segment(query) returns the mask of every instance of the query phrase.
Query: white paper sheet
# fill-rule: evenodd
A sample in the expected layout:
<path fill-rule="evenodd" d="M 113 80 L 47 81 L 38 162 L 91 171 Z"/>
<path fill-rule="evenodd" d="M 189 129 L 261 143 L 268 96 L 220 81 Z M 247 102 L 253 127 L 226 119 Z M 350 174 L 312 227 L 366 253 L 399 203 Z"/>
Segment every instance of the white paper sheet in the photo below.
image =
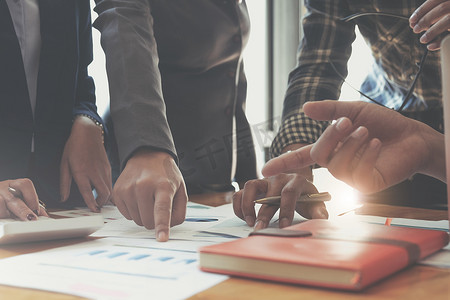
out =
<path fill-rule="evenodd" d="M 0 260 L 0 283 L 14 286 L 40 289 L 71 294 L 94 299 L 183 299 L 212 286 L 224 280 L 229 277 L 198 271 L 198 256 L 195 250 L 186 250 L 175 241 L 177 245 L 171 246 L 172 242 L 160 243 L 150 240 L 145 240 L 146 244 L 141 246 L 128 246 L 116 239 L 107 238 L 69 246 Z"/>

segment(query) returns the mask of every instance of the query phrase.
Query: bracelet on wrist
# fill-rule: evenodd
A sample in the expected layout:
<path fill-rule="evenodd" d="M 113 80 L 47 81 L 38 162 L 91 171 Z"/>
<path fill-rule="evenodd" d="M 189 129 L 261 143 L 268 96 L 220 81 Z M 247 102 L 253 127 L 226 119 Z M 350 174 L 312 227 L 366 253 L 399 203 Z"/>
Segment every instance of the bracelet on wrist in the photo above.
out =
<path fill-rule="evenodd" d="M 94 122 L 95 125 L 100 128 L 101 132 L 102 142 L 103 145 L 104 143 L 104 127 L 102 123 L 97 120 L 93 117 L 87 114 L 77 114 L 75 117 L 75 118 L 81 116 L 87 117 L 89 119 Z"/>

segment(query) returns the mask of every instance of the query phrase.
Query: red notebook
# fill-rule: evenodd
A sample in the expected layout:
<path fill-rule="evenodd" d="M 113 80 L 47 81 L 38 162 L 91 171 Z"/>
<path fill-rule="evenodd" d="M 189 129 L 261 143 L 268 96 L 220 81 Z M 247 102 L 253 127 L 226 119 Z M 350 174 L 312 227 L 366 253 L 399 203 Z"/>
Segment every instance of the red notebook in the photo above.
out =
<path fill-rule="evenodd" d="M 311 220 L 283 229 L 264 229 L 249 237 L 233 241 L 200 248 L 200 267 L 203 271 L 282 282 L 351 290 L 360 290 L 377 281 L 437 251 L 448 244 L 449 237 L 447 232 L 441 231 L 360 223 L 353 223 L 322 220 Z"/>

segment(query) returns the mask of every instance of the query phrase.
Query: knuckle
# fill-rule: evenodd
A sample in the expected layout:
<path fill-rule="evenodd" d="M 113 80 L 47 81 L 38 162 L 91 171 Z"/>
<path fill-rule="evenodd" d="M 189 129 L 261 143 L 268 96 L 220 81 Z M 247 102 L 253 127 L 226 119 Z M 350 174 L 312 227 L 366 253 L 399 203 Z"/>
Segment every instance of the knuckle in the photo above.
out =
<path fill-rule="evenodd" d="M 242 191 L 239 191 L 235 193 L 232 196 L 232 202 L 235 203 L 239 202 L 241 198 Z"/>
<path fill-rule="evenodd" d="M 17 211 L 17 216 L 23 217 L 24 218 L 29 214 L 31 213 L 31 210 L 26 207 L 22 206 L 20 206 Z"/>
<path fill-rule="evenodd" d="M 296 194 L 297 190 L 294 186 L 290 185 L 288 185 L 284 187 L 281 192 L 281 195 L 283 198 L 287 196 L 287 197 L 292 196 Z"/>
<path fill-rule="evenodd" d="M 3 194 L 3 199 L 5 203 L 10 204 L 16 201 L 17 201 L 15 197 L 11 194 L 5 194 L 4 196 Z"/>
<path fill-rule="evenodd" d="M 254 189 L 258 184 L 259 180 L 255 179 L 247 181 L 244 185 L 244 189 Z"/>
<path fill-rule="evenodd" d="M 271 183 L 273 182 L 277 182 L 282 181 L 289 177 L 292 174 L 281 173 L 279 174 L 278 174 L 269 178 L 269 179 Z"/>
<path fill-rule="evenodd" d="M 14 184 L 19 187 L 29 187 L 33 185 L 32 181 L 28 178 L 23 178 L 15 180 Z"/>
<path fill-rule="evenodd" d="M 174 183 L 168 180 L 162 180 L 157 182 L 156 187 L 158 189 L 170 191 L 174 192 L 176 189 L 176 187 Z"/>
<path fill-rule="evenodd" d="M 170 215 L 171 213 L 171 203 L 170 203 L 166 201 L 162 202 L 159 202 L 154 208 L 155 214 L 162 215 Z"/>

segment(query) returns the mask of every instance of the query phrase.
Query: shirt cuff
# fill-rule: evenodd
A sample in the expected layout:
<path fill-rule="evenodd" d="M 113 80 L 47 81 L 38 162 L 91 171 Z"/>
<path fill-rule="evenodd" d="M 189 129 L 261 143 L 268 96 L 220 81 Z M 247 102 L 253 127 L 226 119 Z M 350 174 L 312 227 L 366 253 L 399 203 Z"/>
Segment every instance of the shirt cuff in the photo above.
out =
<path fill-rule="evenodd" d="M 301 111 L 299 113 L 293 114 L 285 119 L 283 121 L 278 133 L 272 143 L 270 150 L 270 154 L 271 158 L 281 155 L 283 149 L 289 145 L 299 143 L 310 144 L 315 142 L 330 123 L 329 121 L 317 121 L 309 118 Z"/>

